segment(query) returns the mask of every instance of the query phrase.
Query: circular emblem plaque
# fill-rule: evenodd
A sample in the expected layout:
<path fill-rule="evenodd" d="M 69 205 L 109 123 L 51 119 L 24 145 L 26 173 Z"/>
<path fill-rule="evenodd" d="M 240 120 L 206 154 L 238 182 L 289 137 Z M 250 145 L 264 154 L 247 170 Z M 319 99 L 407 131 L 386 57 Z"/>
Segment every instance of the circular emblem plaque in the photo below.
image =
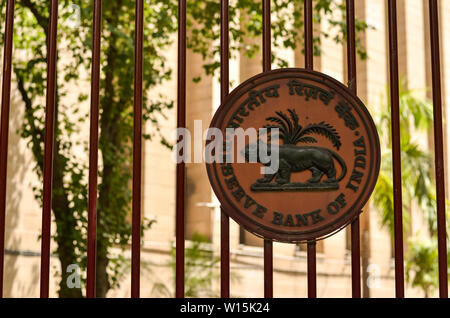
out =
<path fill-rule="evenodd" d="M 301 69 L 279 69 L 254 76 L 234 89 L 214 115 L 210 128 L 218 128 L 224 136 L 220 159 L 206 164 L 211 185 L 225 212 L 248 231 L 265 238 L 285 242 L 298 242 L 323 238 L 336 232 L 351 222 L 360 212 L 372 193 L 377 180 L 380 164 L 380 149 L 377 131 L 369 112 L 357 96 L 341 83 L 322 73 Z M 238 132 L 244 132 L 244 142 L 238 142 Z M 256 132 L 256 140 L 250 137 Z M 211 145 L 212 138 L 206 145 Z"/>

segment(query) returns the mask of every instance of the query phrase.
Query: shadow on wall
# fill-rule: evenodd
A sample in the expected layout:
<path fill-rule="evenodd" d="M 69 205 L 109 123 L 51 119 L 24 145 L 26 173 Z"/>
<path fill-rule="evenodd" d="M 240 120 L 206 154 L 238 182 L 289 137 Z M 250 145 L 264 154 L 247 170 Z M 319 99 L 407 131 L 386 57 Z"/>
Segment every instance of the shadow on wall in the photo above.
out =
<path fill-rule="evenodd" d="M 5 249 L 4 284 L 3 289 L 5 297 L 26 297 L 35 296 L 38 290 L 39 284 L 39 259 L 34 255 L 26 256 L 30 253 L 23 253 L 24 246 L 35 245 L 36 241 L 30 242 L 22 242 L 25 232 L 30 233 L 31 230 L 23 227 L 23 219 L 29 215 L 27 211 L 35 202 L 21 202 L 24 198 L 24 192 L 29 186 L 29 181 L 26 177 L 32 162 L 31 156 L 27 153 L 23 142 L 18 132 L 23 122 L 23 104 L 19 96 L 12 94 L 11 99 L 9 130 L 8 160 L 7 181 L 6 210 Z M 36 236 L 34 240 L 38 239 L 36 233 L 32 233 L 24 237 L 32 237 Z M 35 224 L 36 230 L 40 228 L 40 224 Z M 14 92 L 14 85 L 11 90 Z"/>

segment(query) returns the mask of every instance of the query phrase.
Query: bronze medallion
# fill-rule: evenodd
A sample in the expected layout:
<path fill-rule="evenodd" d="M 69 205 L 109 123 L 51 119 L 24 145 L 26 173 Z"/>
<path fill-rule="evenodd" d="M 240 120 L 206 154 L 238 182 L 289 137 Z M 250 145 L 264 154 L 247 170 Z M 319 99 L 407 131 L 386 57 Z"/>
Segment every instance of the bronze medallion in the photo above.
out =
<path fill-rule="evenodd" d="M 265 136 L 266 143 L 261 141 L 262 136 L 258 135 L 258 144 L 247 141 L 242 150 L 237 143 L 230 147 L 229 139 L 224 141 L 223 158 L 229 153 L 240 153 L 247 160 L 256 153 L 255 162 L 243 162 L 230 161 L 207 163 L 207 171 L 211 185 L 225 212 L 248 231 L 268 239 L 285 242 L 298 242 L 323 238 L 337 232 L 358 216 L 371 194 L 377 181 L 380 164 L 380 148 L 378 134 L 371 116 L 361 100 L 340 82 L 322 73 L 301 69 L 279 69 L 254 76 L 234 89 L 215 113 L 210 128 L 218 128 L 225 137 L 227 128 L 239 129 L 258 128 L 277 129 L 279 138 L 277 155 L 268 160 L 259 155 L 257 148 L 270 152 L 271 147 L 269 135 Z M 269 173 L 261 174 L 262 169 L 272 164 L 279 168 Z"/>

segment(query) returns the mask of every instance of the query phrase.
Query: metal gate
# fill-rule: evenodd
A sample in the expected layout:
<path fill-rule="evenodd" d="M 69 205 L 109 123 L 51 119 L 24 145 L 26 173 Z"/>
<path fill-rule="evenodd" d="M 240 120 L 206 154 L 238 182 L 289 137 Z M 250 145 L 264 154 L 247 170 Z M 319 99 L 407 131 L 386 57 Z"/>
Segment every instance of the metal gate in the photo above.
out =
<path fill-rule="evenodd" d="M 56 51 L 58 8 L 58 0 L 50 0 L 49 49 L 47 61 L 47 77 L 43 190 L 40 296 L 44 298 L 49 297 L 51 199 L 52 193 L 54 116 L 56 92 Z M 448 291 L 444 177 L 443 140 L 438 5 L 438 0 L 429 0 L 433 106 L 434 122 L 435 171 L 436 175 L 439 266 L 439 296 L 448 298 Z M 100 55 L 102 0 L 94 0 L 91 89 L 88 212 L 87 298 L 95 297 L 96 240 L 97 226 L 97 185 Z M 395 259 L 395 293 L 398 298 L 404 297 L 404 263 L 403 246 L 401 164 L 400 157 L 399 83 L 397 37 L 397 15 L 396 0 L 388 0 L 391 114 L 392 118 L 392 147 L 394 195 Z M 143 16 L 144 0 L 136 0 L 134 95 L 133 183 L 132 188 L 132 252 L 131 297 L 140 297 L 140 252 L 142 123 Z M 3 67 L 0 151 L 0 297 L 3 289 L 5 222 L 8 141 L 14 14 L 14 0 L 7 0 Z M 176 207 L 176 297 L 184 297 L 184 254 L 185 244 L 184 231 L 185 209 L 185 164 L 177 163 Z M 178 0 L 178 36 L 177 127 L 186 127 L 186 0 Z M 229 94 L 229 23 L 228 18 L 229 0 L 221 0 L 220 53 L 221 102 Z M 347 69 L 350 89 L 357 93 L 356 78 L 355 19 L 354 0 L 346 0 L 347 38 Z M 222 209 L 221 216 L 221 297 L 230 297 L 230 265 L 229 218 Z M 360 234 L 359 218 L 351 223 L 351 248 L 352 294 L 355 299 L 361 297 Z M 313 69 L 313 0 L 304 0 L 305 69 Z M 270 0 L 262 0 L 263 24 L 262 48 L 263 72 L 271 70 Z M 273 252 L 272 241 L 264 239 L 264 297 L 273 298 Z M 307 259 L 308 297 L 316 298 L 316 241 L 309 241 L 307 245 Z"/>

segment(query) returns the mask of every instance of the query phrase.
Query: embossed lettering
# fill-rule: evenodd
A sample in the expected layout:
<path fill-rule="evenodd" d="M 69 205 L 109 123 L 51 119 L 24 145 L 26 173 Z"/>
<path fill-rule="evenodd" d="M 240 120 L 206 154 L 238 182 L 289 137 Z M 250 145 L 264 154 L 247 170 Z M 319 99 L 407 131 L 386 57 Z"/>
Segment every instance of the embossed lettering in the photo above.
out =
<path fill-rule="evenodd" d="M 288 214 L 286 217 L 286 219 L 283 225 L 286 226 L 290 226 L 290 227 L 294 226 L 294 221 L 292 217 L 292 215 Z"/>
<path fill-rule="evenodd" d="M 281 225 L 282 223 L 283 218 L 283 214 L 278 212 L 273 212 L 273 218 L 272 223 L 276 225 Z"/>
<path fill-rule="evenodd" d="M 225 164 L 227 165 L 222 165 L 221 169 L 222 171 L 223 176 L 228 176 L 233 174 L 233 169 L 231 165 L 232 164 Z"/>
<path fill-rule="evenodd" d="M 359 156 L 355 158 L 355 167 L 359 167 L 363 169 L 365 169 L 366 165 L 366 161 L 365 157 L 361 156 Z"/>
<path fill-rule="evenodd" d="M 245 208 L 248 208 L 257 202 L 251 198 L 251 197 L 247 195 L 246 198 L 244 205 Z"/>
<path fill-rule="evenodd" d="M 345 207 L 346 206 L 345 195 L 342 193 L 334 200 L 339 203 L 341 208 Z"/>
<path fill-rule="evenodd" d="M 258 204 L 257 203 L 256 209 L 251 213 L 254 215 L 262 219 L 267 211 L 267 208 Z"/>
<path fill-rule="evenodd" d="M 364 157 L 366 154 L 366 148 L 365 141 L 363 136 L 362 136 L 353 142 L 353 144 L 356 148 L 354 151 L 355 155 L 354 164 L 354 168 L 351 175 L 350 179 L 346 186 L 348 188 L 356 192 L 358 191 L 359 187 L 358 185 L 361 183 L 364 173 L 355 168 L 360 168 L 364 170 L 366 166 L 366 158 Z"/>
<path fill-rule="evenodd" d="M 309 214 L 313 223 L 314 224 L 315 224 L 325 219 L 320 215 L 321 210 L 319 209 L 317 210 L 316 210 L 310 213 Z"/>
<path fill-rule="evenodd" d="M 340 118 L 343 118 L 346 126 L 353 130 L 359 127 L 359 125 L 355 118 L 351 112 L 351 108 L 346 102 L 342 101 L 340 101 L 335 107 L 335 109 L 338 114 Z"/>
<path fill-rule="evenodd" d="M 232 194 L 236 199 L 239 203 L 241 199 L 246 195 L 243 189 L 239 186 L 238 185 L 238 189 L 236 191 L 232 192 Z"/>
<path fill-rule="evenodd" d="M 275 84 L 266 87 L 259 90 L 253 90 L 248 93 L 248 97 L 241 103 L 227 124 L 227 128 L 239 128 L 244 121 L 243 117 L 249 116 L 249 111 L 254 111 L 256 107 L 257 107 L 266 102 L 266 98 L 274 98 L 279 97 L 278 89 L 280 86 L 279 84 Z"/>
<path fill-rule="evenodd" d="M 355 169 L 353 169 L 352 174 L 348 183 L 346 187 L 351 189 L 355 192 L 357 191 L 359 187 L 352 184 L 353 181 L 359 184 L 361 183 L 363 175 L 364 174 L 360 172 Z"/>
<path fill-rule="evenodd" d="M 287 84 L 289 88 L 289 94 L 292 95 L 296 94 L 299 96 L 305 96 L 305 100 L 307 101 L 311 98 L 316 99 L 319 94 L 319 99 L 327 106 L 332 98 L 333 100 L 334 94 L 332 91 L 328 91 L 318 86 L 313 85 L 304 83 L 296 80 L 290 80 Z"/>
<path fill-rule="evenodd" d="M 238 184 L 237 180 L 235 176 L 233 176 L 227 179 L 225 179 L 225 183 L 227 184 L 228 189 L 232 190 L 235 186 L 239 186 L 239 182 Z"/>
<path fill-rule="evenodd" d="M 297 222 L 296 226 L 303 226 L 301 225 L 307 226 L 308 224 L 307 216 L 299 214 L 294 215 L 296 216 Z"/>
<path fill-rule="evenodd" d="M 337 203 L 338 202 L 332 201 L 334 202 L 329 203 L 327 207 L 328 213 L 333 214 L 333 215 L 339 212 L 339 207 Z"/>
<path fill-rule="evenodd" d="M 331 215 L 337 214 L 340 210 L 342 208 L 346 206 L 345 196 L 342 192 L 336 199 L 328 204 L 327 209 L 328 213 L 333 214 Z"/>

